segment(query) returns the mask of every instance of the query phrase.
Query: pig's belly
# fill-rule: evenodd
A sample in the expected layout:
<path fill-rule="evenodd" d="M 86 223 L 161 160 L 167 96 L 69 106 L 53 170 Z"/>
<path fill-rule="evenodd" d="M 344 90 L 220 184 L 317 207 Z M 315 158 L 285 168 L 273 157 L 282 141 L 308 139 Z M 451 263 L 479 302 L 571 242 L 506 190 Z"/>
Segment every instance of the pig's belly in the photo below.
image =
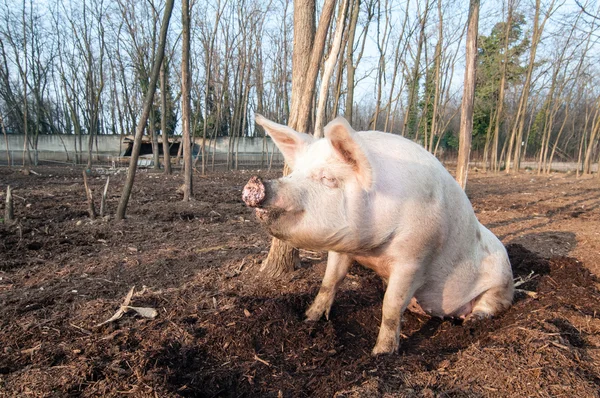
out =
<path fill-rule="evenodd" d="M 424 312 L 430 315 L 440 317 L 464 318 L 472 312 L 473 306 L 473 301 L 470 301 L 456 309 L 446 309 L 446 310 L 437 303 L 420 302 L 417 298 L 416 301 L 418 305 L 419 305 Z"/>
<path fill-rule="evenodd" d="M 473 304 L 473 299 L 468 295 L 461 294 L 456 291 L 448 292 L 443 292 L 442 289 L 437 290 L 429 288 L 426 286 L 418 290 L 414 296 L 421 308 L 427 313 L 434 316 L 445 317 L 451 317 L 464 318 L 472 312 Z"/>

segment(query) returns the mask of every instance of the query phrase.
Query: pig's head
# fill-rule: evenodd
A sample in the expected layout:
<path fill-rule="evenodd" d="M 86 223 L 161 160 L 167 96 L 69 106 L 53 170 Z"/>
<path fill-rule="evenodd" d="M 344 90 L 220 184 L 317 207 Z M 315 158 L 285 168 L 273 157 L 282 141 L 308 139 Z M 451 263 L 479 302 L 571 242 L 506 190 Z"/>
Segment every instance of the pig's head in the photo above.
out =
<path fill-rule="evenodd" d="M 290 174 L 276 180 L 264 181 L 257 177 L 252 177 L 243 191 L 243 200 L 249 207 L 254 207 L 258 219 L 272 235 L 297 247 L 325 250 L 341 250 L 348 247 L 356 247 L 362 211 L 367 204 L 369 195 L 374 183 L 373 171 L 367 155 L 360 146 L 360 139 L 346 121 L 340 117 L 328 124 L 324 130 L 325 138 L 317 140 L 311 135 L 297 132 L 286 126 L 275 123 L 257 114 L 256 123 L 264 127 L 282 153 L 291 170 Z"/>

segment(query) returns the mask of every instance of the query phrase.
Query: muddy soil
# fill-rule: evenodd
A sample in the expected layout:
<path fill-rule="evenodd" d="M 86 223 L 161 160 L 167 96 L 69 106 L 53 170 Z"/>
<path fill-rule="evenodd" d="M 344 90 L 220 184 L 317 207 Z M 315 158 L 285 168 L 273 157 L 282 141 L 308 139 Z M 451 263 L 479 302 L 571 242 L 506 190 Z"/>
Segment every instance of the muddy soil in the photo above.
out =
<path fill-rule="evenodd" d="M 247 171 L 195 176 L 195 202 L 183 203 L 177 190 L 182 178 L 142 171 L 138 174 L 126 221 L 88 218 L 80 168 L 38 168 L 38 175 L 0 168 L 0 191 L 9 183 L 14 189 L 16 224 L 0 224 L 0 396 L 15 397 L 109 396 L 170 397 L 258 396 L 273 397 L 438 397 L 557 396 L 596 397 L 600 388 L 600 284 L 594 273 L 600 272 L 600 179 L 560 174 L 540 177 L 527 173 L 517 176 L 496 176 L 471 172 L 468 193 L 480 220 L 499 236 L 507 246 L 515 276 L 523 281 L 513 307 L 497 318 L 467 324 L 410 313 L 405 314 L 399 354 L 375 358 L 370 355 L 379 327 L 383 288 L 381 280 L 370 271 L 355 264 L 334 303 L 330 319 L 311 324 L 303 322 L 303 313 L 318 290 L 325 267 L 325 254 L 301 251 L 302 266 L 282 281 L 261 280 L 258 270 L 271 241 L 241 201 L 241 189 L 252 173 Z M 108 211 L 114 214 L 125 174 L 95 169 L 88 178 L 97 199 L 109 174 Z M 114 322 L 97 326 L 117 312 L 124 298 L 135 285 L 131 306 L 156 308 L 158 317 L 148 320 L 130 311 Z M 4 196 L 0 197 L 0 214 L 4 213 Z"/>

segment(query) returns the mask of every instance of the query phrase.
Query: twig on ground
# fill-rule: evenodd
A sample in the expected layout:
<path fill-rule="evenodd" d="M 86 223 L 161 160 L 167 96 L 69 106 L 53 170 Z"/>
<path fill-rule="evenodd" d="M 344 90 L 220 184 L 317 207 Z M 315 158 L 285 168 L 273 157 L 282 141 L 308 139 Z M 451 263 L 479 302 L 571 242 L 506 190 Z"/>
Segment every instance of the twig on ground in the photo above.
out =
<path fill-rule="evenodd" d="M 108 187 L 109 187 L 110 177 L 107 177 L 106 184 L 101 198 L 100 211 L 100 217 L 104 217 L 105 213 L 105 207 L 107 195 Z"/>
<path fill-rule="evenodd" d="M 121 318 L 128 310 L 132 310 L 136 312 L 141 316 L 148 319 L 153 319 L 159 314 L 155 309 L 147 307 L 137 307 L 129 306 L 134 293 L 135 286 L 133 286 L 128 293 L 120 307 L 117 311 L 112 317 L 105 321 L 95 326 L 97 328 L 106 324 L 117 320 Z"/>
<path fill-rule="evenodd" d="M 96 212 L 95 208 L 91 189 L 88 186 L 87 179 L 87 175 L 85 170 L 83 170 L 83 175 L 84 185 L 88 203 L 88 210 L 89 216 L 92 220 L 96 218 Z"/>
<path fill-rule="evenodd" d="M 7 223 L 14 221 L 14 213 L 12 195 L 12 191 L 10 185 L 8 185 L 6 191 L 6 200 L 5 213 L 4 222 Z"/>
<path fill-rule="evenodd" d="M 538 274 L 534 275 L 534 271 L 531 271 L 530 274 L 525 277 L 519 277 L 515 279 L 514 283 L 514 287 L 516 288 L 530 281 L 539 276 Z"/>
<path fill-rule="evenodd" d="M 254 357 L 255 360 L 260 362 L 270 367 L 272 365 L 269 362 L 263 359 L 262 359 L 255 354 Z"/>

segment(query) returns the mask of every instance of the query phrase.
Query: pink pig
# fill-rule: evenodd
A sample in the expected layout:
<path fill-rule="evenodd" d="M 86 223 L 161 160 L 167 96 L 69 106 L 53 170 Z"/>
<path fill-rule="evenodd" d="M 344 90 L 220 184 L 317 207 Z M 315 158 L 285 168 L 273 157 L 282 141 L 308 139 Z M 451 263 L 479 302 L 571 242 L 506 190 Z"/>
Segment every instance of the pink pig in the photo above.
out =
<path fill-rule="evenodd" d="M 247 205 L 254 207 L 258 219 L 272 235 L 296 247 L 328 251 L 328 261 L 322 285 L 313 303 L 306 312 L 307 320 L 316 322 L 324 314 L 328 318 L 334 298 L 353 260 L 371 269 L 388 282 L 383 302 L 381 326 L 373 354 L 392 353 L 398 350 L 401 316 L 414 296 L 423 310 L 435 316 L 472 319 L 492 316 L 509 307 L 512 302 L 514 289 L 511 267 L 505 248 L 498 238 L 478 221 L 466 194 L 438 160 L 418 144 L 396 135 L 373 131 L 355 132 L 344 118 L 338 117 L 325 127 L 325 138 L 317 139 L 256 115 L 256 122 L 264 127 L 282 153 L 292 172 L 287 176 L 263 183 L 258 177 L 253 177 L 244 189 L 243 198 Z"/>

